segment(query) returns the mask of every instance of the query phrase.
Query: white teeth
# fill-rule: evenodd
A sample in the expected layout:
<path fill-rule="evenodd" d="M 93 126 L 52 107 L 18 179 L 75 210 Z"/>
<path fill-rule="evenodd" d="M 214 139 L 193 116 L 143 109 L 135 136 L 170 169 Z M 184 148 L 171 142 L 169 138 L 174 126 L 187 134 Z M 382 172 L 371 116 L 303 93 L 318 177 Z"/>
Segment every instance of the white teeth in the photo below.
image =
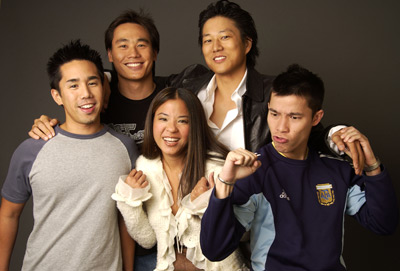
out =
<path fill-rule="evenodd" d="M 213 59 L 217 61 L 225 59 L 225 57 L 221 56 L 223 57 L 217 57 Z"/>
<path fill-rule="evenodd" d="M 91 104 L 86 104 L 88 105 L 82 105 L 81 108 L 86 109 L 91 108 L 95 105 Z"/>
<path fill-rule="evenodd" d="M 129 63 L 127 64 L 126 65 L 126 66 L 131 67 L 137 67 L 141 65 L 141 63 Z"/>
<path fill-rule="evenodd" d="M 175 138 L 166 137 L 162 138 L 166 141 L 171 142 L 176 142 L 180 139 Z"/>

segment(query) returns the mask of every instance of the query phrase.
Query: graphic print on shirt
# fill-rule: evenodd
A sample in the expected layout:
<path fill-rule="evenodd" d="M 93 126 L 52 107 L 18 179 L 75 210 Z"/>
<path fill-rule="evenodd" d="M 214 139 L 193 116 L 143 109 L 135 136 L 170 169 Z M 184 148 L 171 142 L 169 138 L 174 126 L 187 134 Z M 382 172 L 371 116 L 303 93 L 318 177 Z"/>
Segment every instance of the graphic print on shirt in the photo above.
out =
<path fill-rule="evenodd" d="M 108 126 L 117 132 L 125 135 L 130 137 L 132 139 L 138 144 L 142 143 L 144 138 L 144 130 L 142 130 L 136 131 L 137 124 L 135 123 L 127 123 L 117 124 L 109 123 Z"/>
<path fill-rule="evenodd" d="M 288 197 L 286 193 L 282 188 L 282 192 L 279 197 L 283 199 L 288 199 L 286 200 L 290 201 L 289 195 Z"/>
<path fill-rule="evenodd" d="M 328 183 L 324 183 L 326 184 L 320 184 L 316 185 L 318 202 L 322 205 L 327 206 L 328 206 L 334 203 L 335 201 L 334 191 L 333 188 L 332 184 Z"/>

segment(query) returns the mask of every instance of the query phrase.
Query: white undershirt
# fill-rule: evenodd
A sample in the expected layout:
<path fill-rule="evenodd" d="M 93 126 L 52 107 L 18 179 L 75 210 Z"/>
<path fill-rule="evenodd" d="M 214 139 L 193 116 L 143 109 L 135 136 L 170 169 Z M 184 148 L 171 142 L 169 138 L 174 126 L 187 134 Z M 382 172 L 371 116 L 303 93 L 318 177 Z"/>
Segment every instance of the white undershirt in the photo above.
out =
<path fill-rule="evenodd" d="M 214 75 L 206 87 L 201 89 L 197 95 L 202 104 L 205 111 L 208 124 L 218 140 L 232 150 L 239 148 L 245 148 L 244 133 L 243 108 L 242 107 L 242 96 L 246 91 L 247 69 L 241 81 L 238 86 L 232 94 L 231 99 L 236 104 L 236 108 L 229 110 L 226 115 L 221 128 L 211 121 L 210 118 L 213 112 L 213 108 L 215 96 L 215 91 L 217 87 L 216 79 Z"/>

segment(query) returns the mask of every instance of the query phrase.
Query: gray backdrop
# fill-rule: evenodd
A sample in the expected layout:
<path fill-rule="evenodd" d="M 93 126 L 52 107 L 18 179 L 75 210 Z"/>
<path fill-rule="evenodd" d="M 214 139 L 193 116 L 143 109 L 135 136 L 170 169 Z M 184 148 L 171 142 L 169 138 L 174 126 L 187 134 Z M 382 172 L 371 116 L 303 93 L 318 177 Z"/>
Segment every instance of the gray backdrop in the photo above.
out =
<path fill-rule="evenodd" d="M 400 150 L 398 142 L 399 128 L 398 93 L 400 33 L 400 4 L 398 0 L 375 1 L 371 0 L 336 1 L 306 0 L 302 1 L 278 0 L 249 1 L 237 0 L 239 4 L 253 15 L 259 34 L 259 46 L 261 53 L 256 68 L 264 74 L 276 74 L 282 71 L 291 63 L 298 63 L 321 75 L 326 85 L 326 95 L 324 125 L 342 122 L 354 125 L 368 136 L 377 154 L 391 173 L 397 192 L 400 192 L 398 154 Z M 161 48 L 157 63 L 157 75 L 165 75 L 178 72 L 189 64 L 203 61 L 197 42 L 197 20 L 199 12 L 211 1 L 186 0 L 106 1 L 71 0 L 67 1 L 0 0 L 0 104 L 1 131 L 0 174 L 0 184 L 5 180 L 9 161 L 14 149 L 25 139 L 34 119 L 43 114 L 62 118 L 62 111 L 51 99 L 45 66 L 50 55 L 63 44 L 74 38 L 80 38 L 102 53 L 105 66 L 110 68 L 104 48 L 103 35 L 107 26 L 119 13 L 128 8 L 137 9 L 142 7 L 152 13 L 161 36 Z M 374 235 L 360 226 L 351 218 L 347 217 L 344 255 L 349 270 L 397 270 L 400 262 L 399 230 L 395 236 L 384 237 Z M 33 223 L 31 202 L 28 203 L 21 218 L 19 234 L 12 259 L 12 270 L 19 270 L 24 252 L 26 240 Z"/>

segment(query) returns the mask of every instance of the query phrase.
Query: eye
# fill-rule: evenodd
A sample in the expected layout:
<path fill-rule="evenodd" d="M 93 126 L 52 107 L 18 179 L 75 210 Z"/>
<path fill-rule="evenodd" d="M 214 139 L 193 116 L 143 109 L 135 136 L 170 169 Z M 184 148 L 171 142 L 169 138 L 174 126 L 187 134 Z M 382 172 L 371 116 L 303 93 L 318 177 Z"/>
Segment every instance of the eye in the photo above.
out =
<path fill-rule="evenodd" d="M 204 41 L 203 39 L 203 44 L 206 44 L 211 42 L 211 39 L 205 39 Z"/>
<path fill-rule="evenodd" d="M 276 117 L 278 114 L 275 112 L 269 111 L 269 115 L 274 116 L 272 117 Z"/>
<path fill-rule="evenodd" d="M 92 81 L 94 82 L 89 82 L 89 86 L 97 86 L 98 84 L 98 82 L 96 81 Z"/>
<path fill-rule="evenodd" d="M 127 48 L 127 45 L 126 44 L 122 44 L 118 46 L 118 48 L 122 48 L 123 49 Z"/>
<path fill-rule="evenodd" d="M 138 44 L 137 47 L 142 48 L 144 48 L 148 46 L 145 44 Z"/>
<path fill-rule="evenodd" d="M 225 35 L 220 38 L 223 40 L 225 40 L 231 37 L 227 35 Z"/>
<path fill-rule="evenodd" d="M 69 88 L 73 89 L 77 89 L 79 85 L 77 84 L 72 84 L 72 86 L 71 84 Z"/>
<path fill-rule="evenodd" d="M 302 118 L 299 116 L 293 116 L 295 115 L 291 116 L 291 119 L 295 120 L 299 120 Z"/>
<path fill-rule="evenodd" d="M 178 123 L 188 124 L 189 122 L 189 120 L 187 119 L 180 119 L 182 120 L 178 120 Z"/>

